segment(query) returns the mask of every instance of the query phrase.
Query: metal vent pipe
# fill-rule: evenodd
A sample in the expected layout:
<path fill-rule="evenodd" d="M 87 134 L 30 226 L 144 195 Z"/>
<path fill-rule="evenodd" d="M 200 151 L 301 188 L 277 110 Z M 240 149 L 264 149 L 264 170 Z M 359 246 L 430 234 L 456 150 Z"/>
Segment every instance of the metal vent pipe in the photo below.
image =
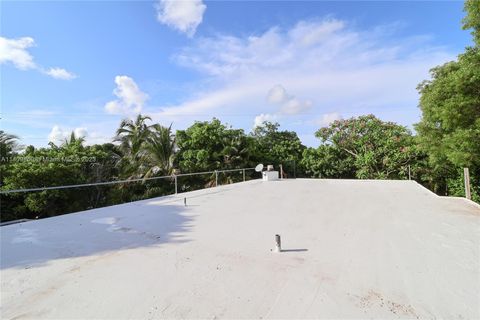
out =
<path fill-rule="evenodd" d="M 275 247 L 274 252 L 281 252 L 281 239 L 280 235 L 276 234 L 275 237 Z"/>

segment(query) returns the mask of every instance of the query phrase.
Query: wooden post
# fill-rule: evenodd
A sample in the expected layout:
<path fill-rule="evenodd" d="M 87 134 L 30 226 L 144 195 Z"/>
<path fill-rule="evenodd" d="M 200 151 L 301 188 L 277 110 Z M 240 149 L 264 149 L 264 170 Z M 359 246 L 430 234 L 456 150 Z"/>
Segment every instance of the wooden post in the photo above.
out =
<path fill-rule="evenodd" d="M 283 171 L 283 166 L 284 165 L 280 164 L 280 176 L 283 181 L 284 176 Z"/>
<path fill-rule="evenodd" d="M 178 192 L 178 188 L 177 177 L 178 176 L 174 175 L 175 185 L 175 194 L 179 193 Z"/>
<path fill-rule="evenodd" d="M 465 192 L 465 197 L 470 200 L 471 200 L 470 180 L 469 174 L 469 170 L 468 168 L 464 168 L 464 174 Z"/>
<path fill-rule="evenodd" d="M 245 176 L 245 169 L 243 169 L 243 182 L 245 182 L 246 181 Z"/>
<path fill-rule="evenodd" d="M 218 172 L 219 171 L 215 170 L 215 180 L 216 178 L 215 183 L 216 188 L 218 185 Z"/>
<path fill-rule="evenodd" d="M 408 166 L 408 175 L 410 181 L 411 179 L 411 168 L 409 164 Z"/>

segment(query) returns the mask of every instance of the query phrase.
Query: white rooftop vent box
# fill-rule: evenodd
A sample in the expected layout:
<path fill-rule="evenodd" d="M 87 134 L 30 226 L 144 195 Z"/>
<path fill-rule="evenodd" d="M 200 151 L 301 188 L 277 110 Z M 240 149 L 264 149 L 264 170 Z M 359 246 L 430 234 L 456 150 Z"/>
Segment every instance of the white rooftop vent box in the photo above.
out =
<path fill-rule="evenodd" d="M 263 181 L 272 181 L 279 180 L 279 172 L 274 170 L 274 169 L 273 165 L 268 165 L 267 167 L 267 171 L 263 171 L 262 173 Z"/>
<path fill-rule="evenodd" d="M 262 171 L 264 167 L 263 164 L 259 164 L 255 167 L 255 171 L 257 172 L 261 172 L 263 181 L 270 181 L 279 180 L 279 173 L 278 171 L 274 171 L 274 169 L 273 165 L 268 165 L 266 171 Z"/>

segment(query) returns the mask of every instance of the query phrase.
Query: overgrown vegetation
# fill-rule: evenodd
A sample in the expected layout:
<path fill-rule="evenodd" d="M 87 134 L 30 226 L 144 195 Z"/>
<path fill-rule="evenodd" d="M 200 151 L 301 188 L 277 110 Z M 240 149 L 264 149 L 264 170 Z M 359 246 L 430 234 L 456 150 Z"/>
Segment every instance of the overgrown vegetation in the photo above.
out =
<path fill-rule="evenodd" d="M 438 193 L 460 196 L 464 196 L 462 167 L 470 167 L 471 181 L 473 192 L 472 196 L 475 201 L 480 201 L 480 1 L 474 0 L 466 0 L 465 5 L 466 16 L 464 20 L 463 29 L 471 29 L 474 42 L 473 47 L 467 47 L 464 53 L 460 54 L 457 60 L 436 67 L 431 70 L 431 79 L 421 83 L 418 88 L 421 95 L 420 106 L 422 113 L 422 119 L 415 127 L 418 133 L 419 147 L 428 155 L 429 182 L 433 190 Z"/>
<path fill-rule="evenodd" d="M 281 131 L 278 124 L 266 122 L 248 134 L 240 129 L 235 129 L 217 120 L 197 122 L 187 129 L 173 133 L 171 129 L 152 122 L 149 117 L 142 115 L 122 121 L 113 142 L 100 145 L 86 146 L 84 139 L 73 134 L 60 145 L 50 143 L 48 148 L 21 147 L 18 136 L 0 131 L 0 181 L 2 190 L 6 190 L 90 183 L 104 181 L 143 179 L 143 181 L 77 189 L 54 190 L 26 193 L 4 194 L 1 198 L 1 220 L 44 217 L 173 193 L 173 179 L 147 180 L 153 177 L 184 173 L 251 167 L 258 163 L 282 165 L 289 177 L 297 176 L 327 178 L 388 179 L 406 179 L 410 176 L 440 195 L 464 196 L 463 167 L 470 168 L 473 201 L 480 202 L 480 1 L 467 0 L 465 4 L 466 15 L 463 28 L 472 30 L 475 45 L 469 48 L 454 61 L 432 68 L 431 79 L 419 84 L 421 121 L 415 125 L 416 135 L 403 126 L 390 122 L 385 122 L 371 115 L 336 121 L 315 132 L 321 143 L 318 148 L 305 148 L 295 131 Z M 179 181 L 179 189 L 185 191 L 215 185 L 215 175 L 207 174 L 203 176 L 183 177 Z M 238 172 L 219 175 L 219 183 L 232 183 L 242 179 Z"/>
<path fill-rule="evenodd" d="M 390 122 L 384 122 L 371 115 L 333 122 L 330 126 L 319 129 L 316 134 L 323 144 L 317 149 L 310 148 L 304 152 L 302 163 L 307 173 L 315 177 L 336 178 L 383 179 L 407 179 L 409 170 L 419 173 L 419 165 L 425 156 L 419 151 L 411 132 L 404 127 Z"/>

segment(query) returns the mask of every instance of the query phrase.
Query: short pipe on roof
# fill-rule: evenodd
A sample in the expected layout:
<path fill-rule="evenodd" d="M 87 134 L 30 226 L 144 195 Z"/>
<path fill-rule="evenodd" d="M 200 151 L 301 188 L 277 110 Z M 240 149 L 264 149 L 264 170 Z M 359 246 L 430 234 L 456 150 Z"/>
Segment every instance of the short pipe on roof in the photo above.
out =
<path fill-rule="evenodd" d="M 279 253 L 281 252 L 281 239 L 280 235 L 276 234 L 275 237 L 275 245 L 274 252 Z"/>

